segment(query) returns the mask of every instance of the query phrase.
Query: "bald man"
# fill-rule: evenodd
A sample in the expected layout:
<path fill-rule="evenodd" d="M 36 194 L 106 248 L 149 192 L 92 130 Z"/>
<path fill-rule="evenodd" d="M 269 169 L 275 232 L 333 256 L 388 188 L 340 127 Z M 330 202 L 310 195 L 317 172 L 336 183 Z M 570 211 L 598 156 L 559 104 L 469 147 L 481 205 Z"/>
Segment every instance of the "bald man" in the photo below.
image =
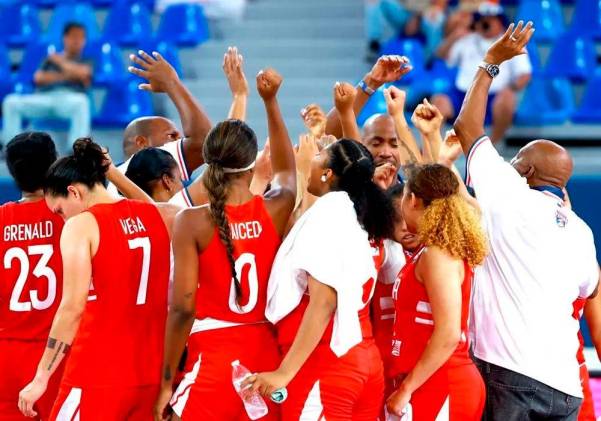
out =
<path fill-rule="evenodd" d="M 137 152 L 148 147 L 162 147 L 166 142 L 176 141 L 181 138 L 181 133 L 172 121 L 164 117 L 156 116 L 139 117 L 131 121 L 125 129 L 123 137 L 123 151 L 125 159 L 128 159 Z"/>
<path fill-rule="evenodd" d="M 533 32 L 530 22 L 526 27 L 520 22 L 515 29 L 512 25 L 502 38 L 489 49 L 469 91 L 454 127 L 467 158 L 466 183 L 474 188 L 489 241 L 490 253 L 481 267 L 476 268 L 472 298 L 471 335 L 474 339 L 473 352 L 487 388 L 487 396 L 484 420 L 530 420 L 537 419 L 576 420 L 583 396 L 577 359 L 579 323 L 572 315 L 574 301 L 579 298 L 589 298 L 596 294 L 599 276 L 592 230 L 564 202 L 564 190 L 573 170 L 572 158 L 564 148 L 549 140 L 537 140 L 526 145 L 508 164 L 497 152 L 483 130 L 488 93 L 493 79 L 498 73 L 500 64 L 522 53 Z"/>

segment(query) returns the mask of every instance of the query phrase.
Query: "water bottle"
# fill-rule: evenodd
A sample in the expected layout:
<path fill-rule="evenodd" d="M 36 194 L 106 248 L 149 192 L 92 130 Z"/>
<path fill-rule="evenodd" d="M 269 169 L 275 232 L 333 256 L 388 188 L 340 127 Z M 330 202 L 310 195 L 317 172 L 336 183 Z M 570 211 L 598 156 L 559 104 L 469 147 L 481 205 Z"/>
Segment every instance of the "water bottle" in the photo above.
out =
<path fill-rule="evenodd" d="M 247 377 L 251 376 L 251 372 L 237 360 L 231 363 L 232 367 L 232 382 L 236 391 L 242 400 L 248 416 L 251 420 L 255 420 L 265 416 L 268 412 L 268 408 L 265 402 L 258 392 L 251 393 L 250 391 L 244 390 L 241 389 L 241 384 Z"/>

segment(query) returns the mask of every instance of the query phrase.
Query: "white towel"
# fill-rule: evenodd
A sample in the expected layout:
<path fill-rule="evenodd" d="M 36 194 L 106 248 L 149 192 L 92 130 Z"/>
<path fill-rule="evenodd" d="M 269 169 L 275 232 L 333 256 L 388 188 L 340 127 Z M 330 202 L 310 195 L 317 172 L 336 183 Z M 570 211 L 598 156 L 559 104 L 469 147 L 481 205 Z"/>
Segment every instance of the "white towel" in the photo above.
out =
<path fill-rule="evenodd" d="M 362 301 L 363 285 L 370 279 L 376 279 L 377 274 L 367 233 L 359 224 L 353 204 L 346 192 L 331 192 L 318 199 L 314 204 L 297 222 L 283 242 L 276 256 L 269 281 L 266 314 L 267 319 L 276 324 L 298 306 L 307 287 L 307 278 L 309 274 L 317 280 L 335 289 L 337 293 L 337 307 L 334 317 L 333 333 L 330 345 L 333 352 L 338 356 L 342 356 L 351 348 L 362 340 L 361 328 L 358 315 L 359 310 L 365 306 Z"/>

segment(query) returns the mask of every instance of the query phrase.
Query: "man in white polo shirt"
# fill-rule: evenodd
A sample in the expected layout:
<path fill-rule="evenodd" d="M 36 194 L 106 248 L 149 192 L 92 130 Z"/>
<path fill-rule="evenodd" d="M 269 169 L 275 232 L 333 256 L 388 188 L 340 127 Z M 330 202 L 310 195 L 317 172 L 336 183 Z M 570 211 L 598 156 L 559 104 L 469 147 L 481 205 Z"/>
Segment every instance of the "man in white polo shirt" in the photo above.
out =
<path fill-rule="evenodd" d="M 481 63 L 454 127 L 467 157 L 467 183 L 473 187 L 481 209 L 490 244 L 490 254 L 483 265 L 476 269 L 472 302 L 472 320 L 473 352 L 487 387 L 485 419 L 506 421 L 535 419 L 576 420 L 582 397 L 578 365 L 576 360 L 578 323 L 572 316 L 574 300 L 579 297 L 589 297 L 595 294 L 599 278 L 592 232 L 586 224 L 563 203 L 563 190 L 572 172 L 572 161 L 567 151 L 553 142 L 541 140 L 527 144 L 509 164 L 501 158 L 484 132 L 484 119 L 488 91 L 501 63 L 521 54 L 534 31 L 530 23 L 524 27 L 521 21 L 515 28 L 511 25 L 506 34 L 490 48 Z"/>

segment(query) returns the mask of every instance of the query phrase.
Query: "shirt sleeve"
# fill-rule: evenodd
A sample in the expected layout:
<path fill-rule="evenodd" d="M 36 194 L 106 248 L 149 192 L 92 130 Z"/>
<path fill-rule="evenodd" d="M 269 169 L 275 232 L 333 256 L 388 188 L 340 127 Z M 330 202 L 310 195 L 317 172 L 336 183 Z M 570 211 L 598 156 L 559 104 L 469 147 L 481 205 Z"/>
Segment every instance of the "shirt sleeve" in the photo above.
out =
<path fill-rule="evenodd" d="M 165 143 L 165 144 L 159 148 L 164 150 L 171 154 L 175 160 L 178 166 L 183 181 L 185 182 L 190 180 L 191 173 L 189 171 L 186 163 L 184 154 L 183 150 L 183 146 L 184 138 L 178 139 L 180 140 Z"/>
<path fill-rule="evenodd" d="M 584 273 L 583 280 L 579 286 L 579 296 L 582 298 L 589 298 L 597 287 L 600 279 L 600 272 L 599 265 L 596 258 L 596 250 L 593 235 L 589 228 L 587 230 L 588 244 L 584 243 L 583 244 L 582 252 L 585 254 L 584 259 Z"/>
<path fill-rule="evenodd" d="M 530 190 L 525 179 L 519 175 L 517 171 L 507 162 L 501 157 L 487 136 L 481 136 L 472 146 L 467 156 L 466 165 L 466 185 L 474 190 L 477 200 L 481 206 L 486 207 L 499 199 L 508 198 L 526 193 Z"/>

